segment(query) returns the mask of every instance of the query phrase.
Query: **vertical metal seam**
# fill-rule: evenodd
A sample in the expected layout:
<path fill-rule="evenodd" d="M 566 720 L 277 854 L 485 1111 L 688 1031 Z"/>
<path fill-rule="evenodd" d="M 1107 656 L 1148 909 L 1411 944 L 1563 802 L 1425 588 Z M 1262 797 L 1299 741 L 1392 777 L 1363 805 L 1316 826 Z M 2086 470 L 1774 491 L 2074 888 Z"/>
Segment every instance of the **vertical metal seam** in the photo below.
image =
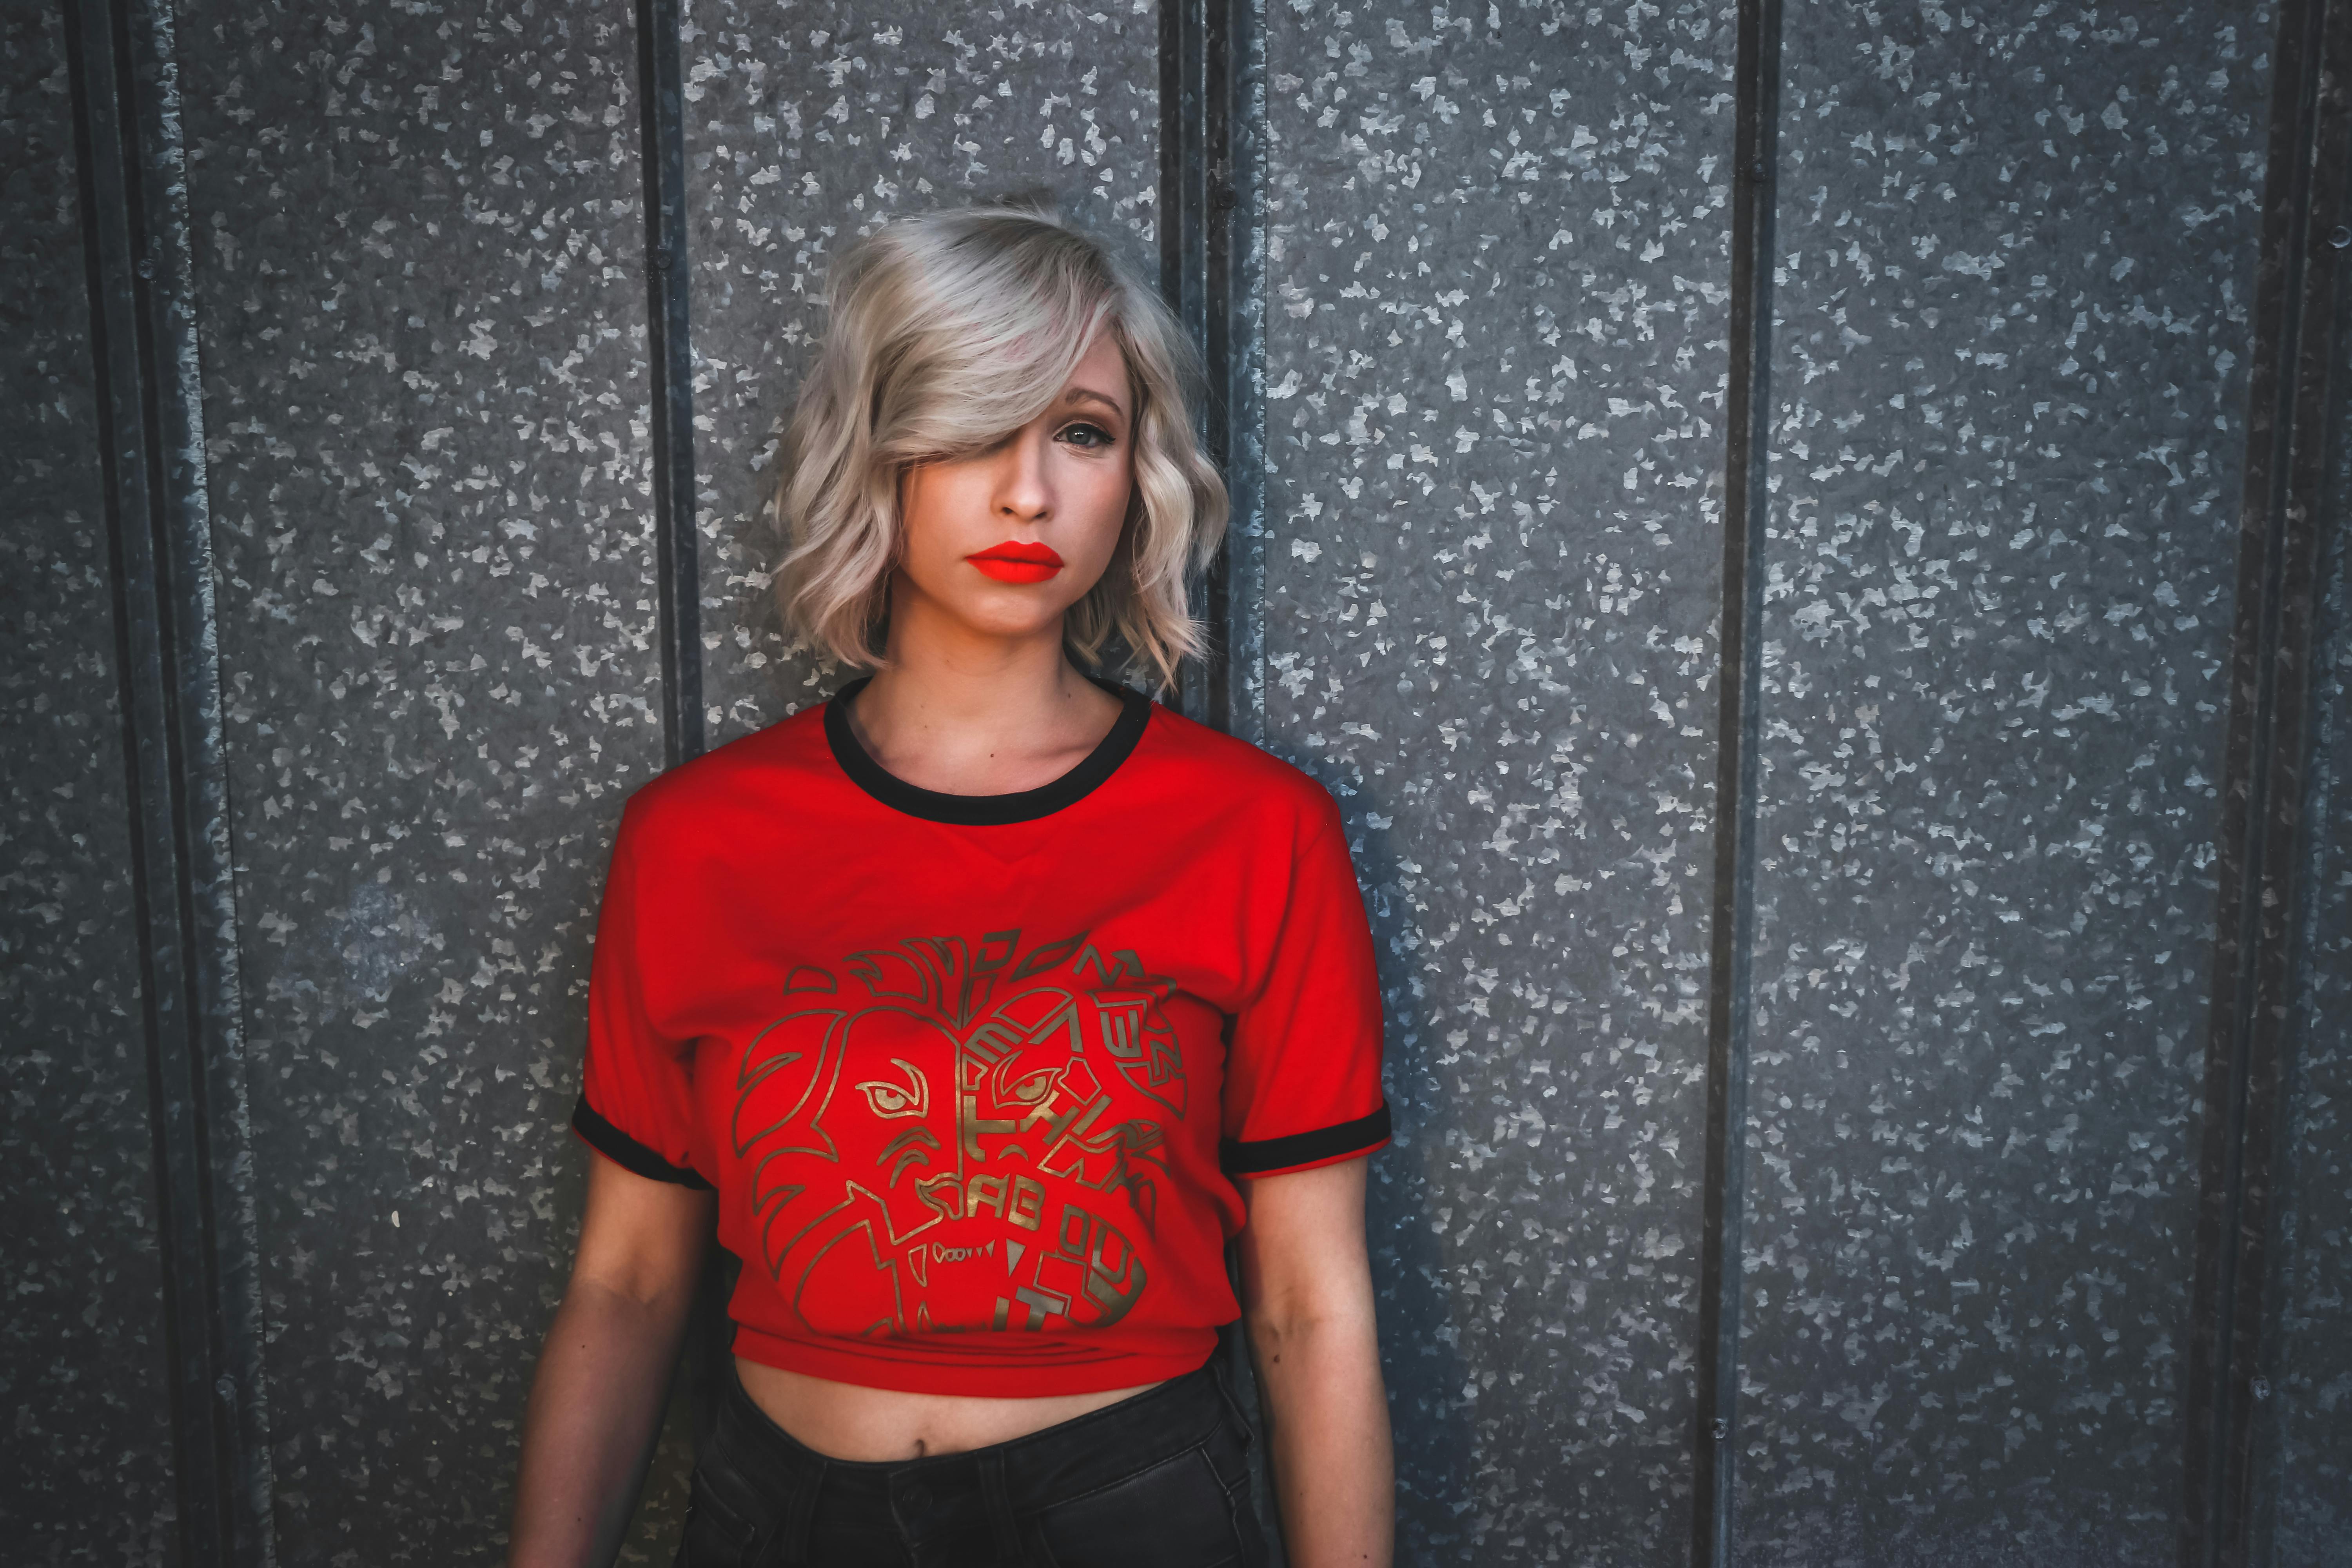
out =
<path fill-rule="evenodd" d="M 1234 454 L 1234 376 L 1231 231 L 1238 201 L 1230 162 L 1234 103 L 1233 0 L 1162 0 L 1160 14 L 1160 183 L 1157 196 L 1161 291 L 1195 348 L 1202 370 L 1200 433 L 1211 461 L 1224 469 Z M 1234 728 L 1232 554 L 1235 541 L 1230 533 L 1198 581 L 1200 613 L 1210 644 L 1204 658 L 1189 663 L 1181 675 L 1178 700 L 1189 716 L 1229 731 Z"/>
<path fill-rule="evenodd" d="M 1715 862 L 1710 937 L 1706 1121 L 1694 1459 L 1692 1562 L 1702 1568 L 1727 1563 L 1735 1499 L 1743 1146 L 1749 1005 L 1747 981 L 1753 914 L 1753 854 L 1760 668 L 1755 622 L 1760 607 L 1760 581 L 1752 565 L 1764 524 L 1771 305 L 1769 260 L 1780 16 L 1778 0 L 1739 0 L 1735 80 L 1734 192 L 1726 396 Z"/>
<path fill-rule="evenodd" d="M 2305 309 L 2303 394 L 2298 403 L 2295 470 L 2311 525 L 2304 541 L 2310 589 L 2300 653 L 2297 700 L 2279 705 L 2303 727 L 2299 747 L 2280 746 L 2281 755 L 2300 764 L 2297 822 L 2286 809 L 2272 813 L 2273 863 L 2291 858 L 2296 874 L 2273 914 L 2279 930 L 2268 970 L 2273 981 L 2256 1015 L 2274 1037 L 2270 1076 L 2274 1090 L 2265 1215 L 2243 1234 L 2262 1253 L 2241 1264 L 2241 1276 L 2258 1279 L 2262 1297 L 2235 1340 L 2255 1375 L 2278 1383 L 2286 1347 L 2280 1333 L 2294 1254 L 2285 1237 L 2296 1178 L 2295 1109 L 2303 1095 L 2301 1046 L 2314 1020 L 2310 1008 L 2311 959 L 2319 943 L 2327 833 L 2343 784 L 2332 759 L 2348 715 L 2317 700 L 2325 662 L 2351 633 L 2330 586 L 2347 570 L 2336 517 L 2348 497 L 2333 482 L 2343 391 L 2334 373 L 2352 342 L 2352 312 L 2346 308 L 2347 269 L 2309 242 Z M 2282 1427 L 2289 1399 L 2256 1401 L 2228 1457 L 2237 1479 L 2224 1495 L 2240 1511 L 2233 1542 L 2246 1564 L 2273 1562 Z M 2310 237 L 2352 217 L 2352 117 L 2340 86 L 2323 101 Z M 2324 26 L 2326 81 L 2344 82 L 2352 59 L 2352 13 L 2337 4 Z M 2324 310 L 2324 327 L 2311 324 Z"/>
<path fill-rule="evenodd" d="M 1262 590 L 1265 531 L 1265 315 L 1266 109 L 1265 0 L 1227 0 L 1225 185 L 1233 193 L 1223 230 L 1228 248 L 1222 315 L 1227 322 L 1225 467 L 1232 510 L 1224 548 L 1223 652 L 1225 729 L 1256 744 L 1265 739 Z"/>
<path fill-rule="evenodd" d="M 192 1564 L 274 1561 L 257 1233 L 249 1174 L 242 1008 L 209 518 L 173 16 L 164 5 L 121 0 L 100 8 L 68 0 L 65 14 L 95 374 L 105 435 L 102 458 L 149 1086 L 181 1552 Z"/>
<path fill-rule="evenodd" d="M 1190 52 L 1201 42 L 1202 0 L 1161 0 L 1158 8 L 1159 121 L 1159 176 L 1155 205 L 1160 292 L 1205 363 L 1205 344 L 1198 303 L 1206 268 L 1193 265 L 1200 237 L 1194 175 L 1199 139 L 1197 80 Z M 1174 697 L 1181 710 L 1197 720 L 1204 717 L 1202 688 L 1206 669 L 1190 663 L 1181 671 Z M 1209 440 L 1215 421 L 1203 410 L 1202 437 Z M 1217 628 L 1207 628 L 1213 640 Z"/>
<path fill-rule="evenodd" d="M 651 450 L 656 614 L 664 768 L 673 768 L 703 753 L 708 745 L 708 715 L 704 711 L 698 516 L 694 455 L 693 368 L 685 148 L 681 0 L 635 0 L 641 185 L 646 250 L 647 407 Z M 665 1409 L 684 1387 L 698 1449 L 706 1437 L 730 1364 L 730 1254 L 716 1244 L 708 1250 L 691 1311 L 691 1328 L 665 1394 Z"/>
<path fill-rule="evenodd" d="M 194 1090 L 205 1111 L 199 1127 L 209 1323 L 216 1365 L 214 1414 L 227 1451 L 231 1546 L 239 1563 L 267 1565 L 275 1562 L 258 1213 L 252 1179 L 249 1099 L 245 1073 L 247 1036 L 213 541 L 176 12 L 158 0 L 136 5 L 152 86 L 131 100 L 144 132 L 137 147 L 142 176 L 156 175 L 140 210 L 158 279 L 147 304 L 152 359 L 147 370 L 168 577 L 162 582 L 171 627 L 176 833 L 196 1046 Z"/>
<path fill-rule="evenodd" d="M 675 766 L 701 753 L 706 747 L 706 717 L 703 711 L 697 510 L 694 465 L 692 361 L 683 114 L 680 0 L 636 0 L 641 178 L 645 210 L 647 293 L 647 349 L 656 545 L 657 636 L 660 646 L 665 766 Z"/>
<path fill-rule="evenodd" d="M 1257 163 L 1264 138 L 1248 128 L 1248 117 L 1262 110 L 1255 0 L 1160 0 L 1159 16 L 1160 176 L 1156 198 L 1161 292 L 1201 356 L 1201 433 L 1210 460 L 1226 474 L 1234 509 L 1225 537 L 1202 575 L 1201 615 L 1210 639 L 1205 658 L 1185 668 L 1176 697 L 1188 716 L 1254 740 L 1262 737 L 1263 721 L 1251 707 L 1258 689 L 1247 677 L 1235 680 L 1236 658 L 1255 658 L 1255 640 L 1241 630 L 1241 616 L 1255 610 L 1236 605 L 1234 561 L 1244 553 L 1243 584 L 1255 584 L 1245 553 L 1256 547 L 1257 500 L 1263 489 L 1263 438 L 1251 439 L 1239 426 L 1258 408 L 1260 324 L 1249 314 L 1254 289 L 1234 286 L 1237 270 L 1246 280 L 1260 264 Z M 1262 1416 L 1247 1333 L 1236 1321 L 1221 1335 L 1220 1348 L 1238 1396 L 1254 1420 Z M 1262 1440 L 1251 1449 L 1256 1496 L 1268 1499 Z M 1262 1521 L 1276 1565 L 1286 1560 L 1277 1518 Z M 1225 1267 L 1237 1300 L 1242 1296 L 1237 1247 L 1226 1247 Z M 1246 173 L 1235 162 L 1236 123 L 1248 152 Z M 1233 474 L 1235 463 L 1253 468 L 1244 479 Z M 1238 247 L 1234 230 L 1247 225 Z"/>
<path fill-rule="evenodd" d="M 2249 1299 L 2232 1308 L 2230 1347 L 2231 1424 L 2222 1469 L 2228 1532 L 2221 1545 L 2225 1561 L 2241 1564 L 2260 1561 L 2261 1383 L 2276 1347 L 2277 1296 L 2272 1288 L 2284 1149 L 2291 1136 L 2289 1083 L 2295 1045 L 2303 911 L 2310 885 L 2305 828 L 2311 777 L 2315 657 L 2322 651 L 2321 576 L 2333 522 L 2329 470 L 2338 363 L 2345 343 L 2343 252 L 2326 233 L 2347 238 L 2347 135 L 2352 127 L 2344 84 L 2352 70 L 2352 5 L 2322 0 L 2310 122 L 2300 156 L 2305 184 L 2290 421 L 2284 447 L 2289 471 L 2272 571 L 2271 638 L 2262 652 L 2270 691 L 2263 730 L 2258 735 L 2263 809 L 2252 828 L 2262 838 L 2261 885 L 2253 903 L 2258 948 L 2247 968 L 2253 988 L 2245 1002 L 2246 1067 L 2234 1281 Z"/>
<path fill-rule="evenodd" d="M 145 1039 L 163 1321 L 161 1327 L 173 1444 L 171 1466 L 182 1550 L 192 1564 L 220 1561 L 212 1456 L 192 1444 L 184 1349 L 178 1211 L 171 1173 L 178 1142 L 169 1128 L 160 970 L 167 958 L 156 942 L 147 805 L 152 791 L 142 764 L 141 710 L 146 696 L 133 672 L 145 661 L 131 604 L 134 586 L 147 588 L 146 555 L 127 524 L 126 514 L 144 515 L 141 464 L 121 462 L 123 438 L 115 420 L 124 400 L 115 361 L 130 319 L 127 220 L 120 106 L 110 9 L 64 0 L 66 45 L 74 109 L 79 216 L 84 248 L 96 398 L 103 436 L 99 443 L 109 548 L 117 679 L 131 861 L 131 902 L 139 950 L 141 1020 Z"/>
<path fill-rule="evenodd" d="M 2259 289 L 2250 355 L 2244 499 L 2242 502 L 2218 841 L 2221 861 L 2216 899 L 2192 1315 L 2184 1377 L 2182 1565 L 2196 1568 L 2244 1560 L 2244 1511 L 2232 1504 L 2231 1458 L 2251 1419 L 2252 1358 L 2242 1344 L 2242 1294 L 2252 1289 L 2257 1328 L 2261 1281 L 2241 1271 L 2261 1258 L 2260 1242 L 2247 1240 L 2249 1137 L 2269 1138 L 2268 1117 L 2249 1120 L 2265 949 L 2265 907 L 2277 895 L 2273 878 L 2284 876 L 2292 898 L 2293 868 L 2269 865 L 2269 828 L 2277 745 L 2277 680 L 2297 434 L 2303 321 L 2320 79 L 2320 46 L 2328 20 L 2326 0 L 2287 0 L 2275 46 Z M 2264 1227 L 2265 1194 L 2255 1194 L 2253 1230 Z M 2267 1150 L 2256 1151 L 2257 1178 L 2267 1177 Z"/>
<path fill-rule="evenodd" d="M 1234 443 L 1233 438 L 1231 225 L 1235 200 L 1231 170 L 1233 8 L 1237 0 L 1203 0 L 1199 62 L 1200 183 L 1202 207 L 1192 216 L 1202 232 L 1200 246 L 1201 342 L 1210 458 L 1222 473 L 1230 469 Z M 1206 569 L 1202 609 L 1213 639 L 1204 674 L 1204 709 L 1210 722 L 1230 733 L 1232 644 L 1231 566 L 1232 537 L 1228 534 Z"/>
<path fill-rule="evenodd" d="M 1185 151 L 1192 139 L 1185 102 L 1183 40 L 1201 0 L 1160 0 L 1157 14 L 1158 45 L 1159 177 L 1155 205 L 1161 294 L 1172 310 L 1184 320 L 1185 242 L 1188 237 L 1184 225 Z"/>

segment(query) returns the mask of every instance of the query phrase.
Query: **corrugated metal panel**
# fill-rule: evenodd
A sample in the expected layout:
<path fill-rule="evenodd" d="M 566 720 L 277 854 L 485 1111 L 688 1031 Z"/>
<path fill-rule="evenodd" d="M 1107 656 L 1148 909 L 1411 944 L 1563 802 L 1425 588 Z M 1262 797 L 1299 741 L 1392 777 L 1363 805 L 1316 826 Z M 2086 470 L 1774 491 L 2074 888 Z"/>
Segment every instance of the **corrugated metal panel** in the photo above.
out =
<path fill-rule="evenodd" d="M 1375 1248 L 1400 1455 L 1402 1561 L 1674 1563 L 1687 1555 L 1711 834 L 1731 30 L 1723 9 L 1672 5 L 1622 13 L 1269 11 L 1265 660 L 1268 743 L 1330 784 L 1341 800 L 1383 950 L 1398 1146 L 1375 1161 Z"/>
<path fill-rule="evenodd" d="M 2303 928 L 2305 996 L 2294 1081 L 2278 1293 L 2277 1365 L 2263 1382 L 2273 1544 L 2267 1562 L 2336 1565 L 2352 1562 L 2352 576 L 2347 571 L 2347 541 L 2339 529 L 2327 574 L 2325 659 L 2315 670 L 2317 727 L 2309 801 L 2313 851 L 2305 885 L 2310 901 Z M 2339 423 L 2335 495 L 2346 496 L 2352 453 Z"/>
<path fill-rule="evenodd" d="M 1811 13 L 1783 40 L 1760 731 L 1736 1551 L 1747 1563 L 2149 1562 L 2168 1559 L 2179 1533 L 2180 1357 L 2188 1330 L 2216 818 L 2254 247 L 2267 69 L 2262 18 L 2227 5 L 2144 16 Z"/>
<path fill-rule="evenodd" d="M 0 197 L 9 220 L 0 234 L 0 475 L 15 521 L 0 536 L 0 999 L 12 1021 L 5 1058 L 10 1105 L 0 1129 L 0 1156 L 22 1187 L 4 1226 L 11 1296 L 0 1339 L 12 1450 L 38 1461 L 8 1466 L 4 1513 L 18 1549 L 39 1560 L 61 1560 L 96 1537 L 125 1561 L 166 1561 L 173 1554 L 170 1404 L 133 892 L 111 579 L 63 33 L 58 16 L 17 8 L 0 21 Z M 113 1500 L 101 1528 L 92 1529 L 90 1480 L 102 1477 Z"/>
<path fill-rule="evenodd" d="M 35 1291 L 9 1323 L 9 1385 L 59 1458 L 12 1484 L 37 1520 L 102 1508 L 123 1555 L 218 1561 L 270 1513 L 288 1562 L 463 1562 L 498 1555 L 524 1387 L 568 1258 L 583 1157 L 560 1130 L 575 1079 L 589 920 L 618 802 L 667 762 L 773 720 L 839 679 L 775 632 L 762 500 L 833 255 L 887 214 L 1040 187 L 1179 297 L 1226 369 L 1213 422 L 1265 519 L 1234 554 L 1232 666 L 1183 698 L 1321 776 L 1340 798 L 1382 948 L 1399 1143 L 1375 1163 L 1374 1236 L 1410 1562 L 1776 1563 L 2134 1563 L 2236 1552 L 2247 1442 L 2279 1562 L 2333 1561 L 2342 1467 L 2341 859 L 2345 594 L 2339 542 L 2308 795 L 2301 773 L 2302 560 L 2342 502 L 2313 468 L 2322 360 L 2298 335 L 2333 306 L 2343 114 L 2302 89 L 2343 0 L 2038 15 L 1705 4 L 1359 11 L 1217 1 L 905 11 L 751 0 L 624 12 L 169 11 L 142 3 L 4 31 L 15 489 L 9 698 L 7 987 L 39 1032 L 7 1147 L 87 1175 L 54 1222 L 19 1205 Z M 1727 341 L 1761 310 L 1764 489 L 1752 542 L 1724 524 Z M 1705 1260 L 1729 1279 L 1726 1442 L 1699 1432 Z M 690 1455 L 678 1410 L 626 1560 L 667 1561 Z M 1721 702 L 1724 594 L 1754 574 L 1756 704 Z M 2270 900 L 2304 898 L 2302 1033 L 2263 1033 L 2287 947 Z M 1744 1106 L 1732 1213 L 1709 1221 L 1709 1098 Z M 99 136 L 86 298 L 64 136 L 75 111 Z M 157 1244 L 219 1277 L 96 1321 L 74 1303 L 99 1287 L 157 1295 Z M 1737 300 L 1733 211 L 1754 190 L 1769 201 L 1767 263 Z M 268 1429 L 241 1300 L 257 1262 L 267 1288 Z M 66 102 L 66 37 L 110 54 Z M 1718 764 L 1753 754 L 1753 798 L 1717 799 Z M 173 976 L 141 1033 L 140 960 Z M 195 233 L 194 289 L 174 267 L 181 211 Z"/>
<path fill-rule="evenodd" d="M 620 799 L 659 766 L 636 124 L 626 13 L 452 13 L 335 6 L 271 14 L 203 6 L 182 20 L 203 358 L 222 591 L 221 622 L 269 1320 L 279 1551 L 288 1563 L 445 1563 L 489 1557 L 505 1522 L 519 1419 L 536 1348 L 566 1269 L 583 1158 L 562 1128 L 576 1079 L 589 921 Z"/>

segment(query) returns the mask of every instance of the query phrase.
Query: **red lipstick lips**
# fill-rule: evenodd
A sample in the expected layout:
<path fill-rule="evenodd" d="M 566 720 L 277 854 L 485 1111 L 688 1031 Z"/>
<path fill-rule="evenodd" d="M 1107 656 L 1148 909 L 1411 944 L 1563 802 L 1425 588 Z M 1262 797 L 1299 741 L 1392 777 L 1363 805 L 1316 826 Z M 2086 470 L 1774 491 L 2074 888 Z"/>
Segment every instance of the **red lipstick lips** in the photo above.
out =
<path fill-rule="evenodd" d="M 993 580 L 1008 583 L 1031 584 L 1045 581 L 1059 572 L 1065 563 L 1061 555 L 1044 543 L 1007 541 L 966 557 L 977 569 Z"/>

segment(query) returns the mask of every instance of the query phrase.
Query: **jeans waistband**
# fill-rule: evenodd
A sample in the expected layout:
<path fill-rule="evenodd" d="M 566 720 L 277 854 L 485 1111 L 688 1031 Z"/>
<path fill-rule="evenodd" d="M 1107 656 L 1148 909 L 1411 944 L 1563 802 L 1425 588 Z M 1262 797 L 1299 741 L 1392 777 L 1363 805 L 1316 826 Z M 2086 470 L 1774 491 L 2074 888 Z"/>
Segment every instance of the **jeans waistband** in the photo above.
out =
<path fill-rule="evenodd" d="M 1214 1354 L 1200 1368 L 1125 1400 L 1020 1437 L 979 1448 L 898 1461 L 846 1461 L 829 1458 L 800 1442 L 770 1417 L 751 1396 L 730 1361 L 715 1441 L 749 1481 L 774 1488 L 774 1495 L 819 1484 L 840 1494 L 881 1499 L 918 1479 L 939 1490 L 963 1490 L 989 1469 L 1001 1473 L 1007 1500 L 1015 1509 L 1031 1507 L 1120 1479 L 1160 1458 L 1178 1453 L 1199 1442 L 1222 1421 L 1245 1432 L 1246 1424 Z"/>

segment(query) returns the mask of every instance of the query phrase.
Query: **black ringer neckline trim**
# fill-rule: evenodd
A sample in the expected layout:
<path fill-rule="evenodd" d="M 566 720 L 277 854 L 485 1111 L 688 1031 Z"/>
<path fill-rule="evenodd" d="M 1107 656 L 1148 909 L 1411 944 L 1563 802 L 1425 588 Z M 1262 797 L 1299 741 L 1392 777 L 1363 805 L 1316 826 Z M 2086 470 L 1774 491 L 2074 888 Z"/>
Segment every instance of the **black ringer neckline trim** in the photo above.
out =
<path fill-rule="evenodd" d="M 658 1153 L 638 1142 L 594 1110 L 583 1093 L 577 1100 L 570 1121 L 573 1131 L 593 1149 L 624 1168 L 640 1176 L 705 1191 L 713 1190 L 711 1184 L 690 1167 L 672 1164 Z"/>
<path fill-rule="evenodd" d="M 918 818 L 954 826 L 1003 826 L 1042 818 L 1075 804 L 1106 782 L 1137 747 L 1150 721 L 1152 701 L 1141 692 L 1096 676 L 1087 679 L 1121 700 L 1123 712 L 1088 756 L 1058 778 L 1028 791 L 982 795 L 963 795 L 932 791 L 910 784 L 884 769 L 859 742 L 848 721 L 848 705 L 871 679 L 867 675 L 843 686 L 825 704 L 823 724 L 833 756 L 853 783 L 882 805 Z"/>
<path fill-rule="evenodd" d="M 1221 1146 L 1220 1168 L 1230 1176 L 1287 1170 L 1371 1150 L 1391 1139 L 1391 1111 L 1385 1100 L 1374 1111 L 1362 1118 L 1301 1133 L 1259 1141 L 1225 1141 Z"/>

